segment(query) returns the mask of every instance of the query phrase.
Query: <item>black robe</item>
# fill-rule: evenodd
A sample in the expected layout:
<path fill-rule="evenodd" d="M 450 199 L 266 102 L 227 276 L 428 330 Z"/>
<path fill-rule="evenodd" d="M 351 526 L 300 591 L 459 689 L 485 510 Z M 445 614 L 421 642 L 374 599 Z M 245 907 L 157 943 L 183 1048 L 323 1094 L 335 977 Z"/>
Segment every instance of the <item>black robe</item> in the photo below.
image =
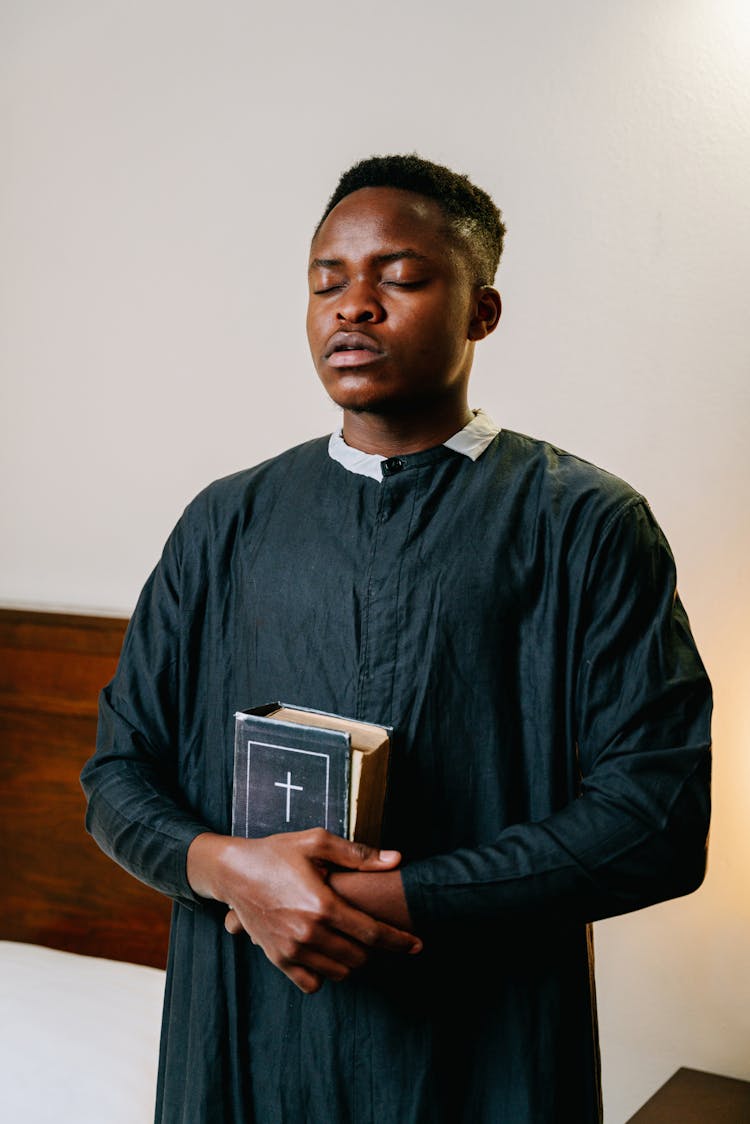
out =
<path fill-rule="evenodd" d="M 383 482 L 350 473 L 328 456 L 324 438 L 209 486 L 186 510 L 143 592 L 129 628 L 116 677 L 102 694 L 99 748 L 83 772 L 90 829 L 102 847 L 132 873 L 174 898 L 156 1119 L 165 1124 L 545 1124 L 600 1119 L 599 1067 L 589 922 L 691 891 L 702 881 L 708 813 L 710 688 L 676 592 L 673 559 L 645 501 L 617 478 L 539 441 L 503 431 L 475 463 L 443 446 L 388 462 Z M 383 845 L 403 851 L 407 902 L 425 947 L 419 956 L 378 955 L 348 980 L 305 997 L 244 937 L 223 932 L 224 907 L 196 898 L 185 879 L 186 850 L 197 832 L 229 832 L 234 712 L 275 699 L 391 725 L 396 730 Z"/>

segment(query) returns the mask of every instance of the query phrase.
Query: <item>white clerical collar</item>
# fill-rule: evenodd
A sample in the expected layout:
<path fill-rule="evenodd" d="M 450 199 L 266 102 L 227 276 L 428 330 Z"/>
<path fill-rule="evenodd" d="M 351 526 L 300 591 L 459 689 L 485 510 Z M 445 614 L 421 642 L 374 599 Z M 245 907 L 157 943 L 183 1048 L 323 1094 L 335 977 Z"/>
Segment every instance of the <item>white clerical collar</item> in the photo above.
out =
<path fill-rule="evenodd" d="M 478 409 L 469 423 L 454 435 L 444 442 L 445 446 L 475 461 L 479 458 L 501 430 L 483 410 Z M 380 482 L 383 478 L 381 464 L 386 458 L 382 455 L 363 452 L 345 444 L 341 429 L 331 435 L 328 448 L 329 455 L 346 469 L 356 474 L 367 476 Z"/>

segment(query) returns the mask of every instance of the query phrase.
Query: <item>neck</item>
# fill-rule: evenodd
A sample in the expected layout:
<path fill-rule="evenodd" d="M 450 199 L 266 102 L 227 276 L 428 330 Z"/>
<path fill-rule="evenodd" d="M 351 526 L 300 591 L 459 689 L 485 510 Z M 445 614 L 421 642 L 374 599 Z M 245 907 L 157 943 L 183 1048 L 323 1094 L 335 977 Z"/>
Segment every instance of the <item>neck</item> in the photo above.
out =
<path fill-rule="evenodd" d="M 464 427 L 474 416 L 465 401 L 459 409 L 454 408 L 438 416 L 431 412 L 430 416 L 394 416 L 365 412 L 344 411 L 343 428 L 343 437 L 347 445 L 366 453 L 374 453 L 386 457 L 409 454 L 435 447 L 443 443 Z"/>

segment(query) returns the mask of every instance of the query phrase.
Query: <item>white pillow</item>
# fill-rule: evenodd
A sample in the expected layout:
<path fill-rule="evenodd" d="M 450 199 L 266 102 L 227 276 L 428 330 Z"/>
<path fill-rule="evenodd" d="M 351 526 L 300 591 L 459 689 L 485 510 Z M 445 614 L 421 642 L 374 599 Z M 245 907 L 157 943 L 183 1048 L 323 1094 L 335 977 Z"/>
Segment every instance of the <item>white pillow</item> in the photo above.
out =
<path fill-rule="evenodd" d="M 159 1037 L 165 972 L 143 966 L 72 954 L 33 945 L 0 940 L 0 1120 L 30 1124 L 143 1124 L 153 1121 Z"/>

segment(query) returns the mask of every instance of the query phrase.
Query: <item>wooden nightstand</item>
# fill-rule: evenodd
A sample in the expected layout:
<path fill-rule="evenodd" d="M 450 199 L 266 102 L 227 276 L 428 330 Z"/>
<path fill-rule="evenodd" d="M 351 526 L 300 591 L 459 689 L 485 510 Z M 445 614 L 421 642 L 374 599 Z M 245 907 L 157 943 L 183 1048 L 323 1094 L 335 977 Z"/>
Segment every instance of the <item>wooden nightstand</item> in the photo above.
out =
<path fill-rule="evenodd" d="M 750 1124 L 750 1082 L 717 1075 L 688 1068 L 681 1068 L 628 1120 L 626 1124 Z"/>

